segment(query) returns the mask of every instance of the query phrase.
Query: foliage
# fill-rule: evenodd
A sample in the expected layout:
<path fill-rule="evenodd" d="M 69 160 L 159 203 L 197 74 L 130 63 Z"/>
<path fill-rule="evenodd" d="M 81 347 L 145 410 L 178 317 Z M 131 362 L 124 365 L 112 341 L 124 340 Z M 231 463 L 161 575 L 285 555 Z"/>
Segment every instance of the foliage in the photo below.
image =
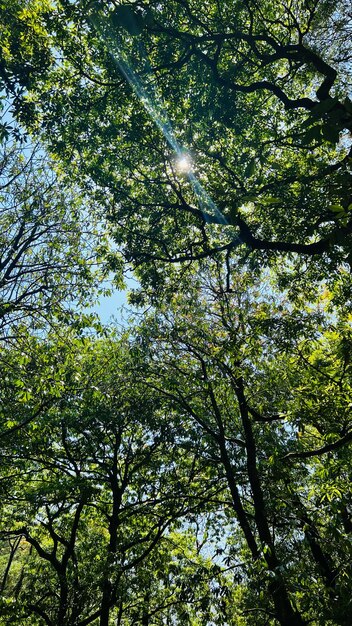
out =
<path fill-rule="evenodd" d="M 0 557 L 2 598 L 0 624 L 78 626 L 186 625 L 193 626 L 350 626 L 352 619 L 350 592 L 352 515 L 350 445 L 352 440 L 351 399 L 351 191 L 350 8 L 345 0 L 240 1 L 186 0 L 154 1 L 20 0 L 1 4 L 0 84 L 9 104 L 0 126 L 4 151 L 1 160 L 2 199 L 0 253 L 1 326 L 0 439 L 2 447 Z M 112 273 L 120 286 L 124 257 L 141 284 L 128 298 L 141 309 L 125 335 L 95 323 L 83 311 L 103 289 L 103 280 Z"/>
<path fill-rule="evenodd" d="M 337 31 L 343 42 L 348 29 L 348 10 L 342 1 L 338 7 L 339 23 L 332 2 L 296 2 L 277 6 L 269 2 L 259 5 L 254 1 L 219 4 L 176 0 L 163 6 L 158 3 L 139 4 L 59 2 L 47 13 L 41 13 L 54 55 L 52 63 L 33 73 L 33 86 L 21 100 L 33 106 L 32 125 L 40 123 L 51 150 L 63 158 L 99 199 L 117 243 L 124 246 L 126 257 L 140 267 L 141 277 L 155 285 L 165 263 L 195 260 L 225 250 L 230 257 L 239 245 L 245 254 L 256 249 L 272 258 L 273 253 L 293 253 L 316 257 L 317 267 L 328 257 L 336 264 L 348 256 L 350 245 L 350 158 L 351 102 L 343 91 L 346 59 L 328 52 L 315 35 L 323 19 L 329 20 L 330 34 Z M 179 174 L 175 157 L 181 151 L 189 152 L 194 162 L 193 173 Z"/>
<path fill-rule="evenodd" d="M 190 623 L 195 609 L 210 610 L 209 583 L 213 578 L 211 565 L 198 550 L 190 533 L 178 533 L 179 519 L 192 511 L 197 514 L 197 502 L 205 490 L 200 478 L 208 471 L 202 460 L 185 456 L 179 443 L 180 435 L 166 422 L 157 394 L 144 390 L 138 377 L 131 386 L 131 363 L 123 341 L 76 339 L 72 334 L 69 342 L 48 339 L 45 343 L 28 338 L 28 345 L 23 347 L 32 357 L 23 360 L 27 377 L 38 393 L 41 384 L 43 400 L 36 411 L 28 395 L 18 397 L 17 414 L 21 404 L 33 414 L 20 424 L 7 421 L 1 435 L 3 445 L 2 464 L 2 556 L 5 572 L 2 583 L 4 624 L 41 623 L 67 625 L 97 623 L 109 625 L 113 619 L 133 624 L 145 615 L 179 616 L 182 623 Z M 5 390 L 18 385 L 17 373 L 9 351 L 1 356 L 7 361 L 8 372 Z M 200 583 L 195 590 L 186 589 L 192 577 Z M 206 488 L 209 499 L 217 487 L 208 483 Z M 14 401 L 9 393 L 8 408 L 14 410 Z M 54 372 L 50 382 L 44 369 Z M 150 578 L 151 567 L 155 578 Z"/>
<path fill-rule="evenodd" d="M 181 414 L 178 429 L 182 429 L 190 450 L 198 450 L 203 440 L 209 466 L 217 473 L 219 483 L 226 489 L 221 510 L 227 519 L 227 562 L 235 568 L 240 581 L 250 581 L 242 609 L 244 615 L 254 610 L 257 621 L 261 611 L 266 621 L 273 614 L 280 624 L 349 624 L 351 619 L 349 584 L 351 573 L 351 553 L 350 549 L 351 511 L 349 444 L 352 440 L 350 413 L 351 395 L 350 360 L 350 324 L 344 320 L 337 322 L 315 309 L 305 313 L 273 301 L 273 296 L 263 294 L 248 276 L 237 275 L 237 289 L 222 295 L 217 281 L 185 298 L 181 296 L 146 321 L 141 330 L 144 340 L 142 351 L 150 372 L 148 384 Z"/>
<path fill-rule="evenodd" d="M 1 89 L 14 98 L 14 110 L 22 117 L 24 122 L 28 121 L 32 108 L 30 101 L 23 101 L 20 96 L 28 90 L 37 73 L 50 66 L 52 58 L 48 36 L 48 32 L 45 28 L 44 18 L 52 8 L 51 2 L 39 0 L 31 1 L 15 0 L 10 3 L 2 0 L 0 7 L 1 14 L 0 39 L 0 83 Z"/>
<path fill-rule="evenodd" d="M 0 165 L 0 219 L 1 233 L 0 240 L 1 250 L 0 273 L 0 333 L 7 336 L 13 334 L 15 326 L 31 323 L 32 327 L 39 326 L 51 317 L 66 314 L 75 306 L 92 301 L 96 290 L 103 276 L 99 262 L 100 251 L 108 248 L 107 240 L 104 232 L 91 213 L 89 220 L 86 213 L 93 204 L 85 202 L 81 193 L 65 180 L 48 160 L 39 144 L 26 143 L 22 134 L 16 143 L 11 136 L 17 127 L 11 127 L 8 139 L 2 143 L 3 150 Z"/>

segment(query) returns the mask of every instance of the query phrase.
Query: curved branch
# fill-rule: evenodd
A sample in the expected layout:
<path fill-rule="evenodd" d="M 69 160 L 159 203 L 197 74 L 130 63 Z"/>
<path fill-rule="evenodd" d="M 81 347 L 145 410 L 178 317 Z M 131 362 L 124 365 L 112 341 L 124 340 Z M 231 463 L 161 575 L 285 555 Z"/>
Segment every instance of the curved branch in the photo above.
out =
<path fill-rule="evenodd" d="M 283 460 L 289 460 L 299 458 L 307 458 L 320 455 L 338 449 L 344 445 L 352 440 L 352 430 L 345 435 L 345 436 L 334 442 L 323 446 L 314 450 L 305 451 L 299 452 L 291 452 L 282 457 Z"/>
<path fill-rule="evenodd" d="M 283 252 L 294 252 L 311 256 L 327 252 L 330 247 L 331 242 L 330 238 L 322 239 L 316 242 L 309 244 L 298 243 L 278 241 L 270 241 L 257 238 L 253 235 L 248 225 L 241 217 L 237 216 L 236 219 L 236 223 L 240 230 L 240 237 L 241 241 L 254 250 L 263 250 Z"/>

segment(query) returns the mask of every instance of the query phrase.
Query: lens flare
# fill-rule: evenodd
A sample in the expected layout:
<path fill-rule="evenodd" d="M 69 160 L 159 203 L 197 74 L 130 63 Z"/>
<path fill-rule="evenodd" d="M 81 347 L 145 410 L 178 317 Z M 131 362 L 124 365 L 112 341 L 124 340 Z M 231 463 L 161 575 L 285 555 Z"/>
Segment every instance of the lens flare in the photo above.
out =
<path fill-rule="evenodd" d="M 108 22 L 100 17 L 91 17 L 91 22 L 106 45 L 113 60 L 127 80 L 156 125 L 160 129 L 168 143 L 175 153 L 175 169 L 187 177 L 198 200 L 199 207 L 203 214 L 206 222 L 210 223 L 229 224 L 226 218 L 213 201 L 193 172 L 193 163 L 189 154 L 184 151 L 177 139 L 158 91 L 158 86 L 149 61 L 146 50 L 142 49 L 142 43 L 139 48 L 144 58 L 144 72 L 150 80 L 143 80 L 134 67 L 132 59 L 124 49 L 123 39 L 109 26 Z"/>
<path fill-rule="evenodd" d="M 176 160 L 175 164 L 176 166 L 177 171 L 183 174 L 188 174 L 192 171 L 193 167 L 193 165 L 191 157 L 187 154 L 181 154 Z"/>

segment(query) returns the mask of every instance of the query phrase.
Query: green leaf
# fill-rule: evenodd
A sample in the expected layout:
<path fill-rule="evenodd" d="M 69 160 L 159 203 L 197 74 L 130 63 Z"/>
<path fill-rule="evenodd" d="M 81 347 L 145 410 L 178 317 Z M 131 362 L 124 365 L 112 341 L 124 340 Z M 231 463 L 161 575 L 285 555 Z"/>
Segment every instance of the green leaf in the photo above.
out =
<path fill-rule="evenodd" d="M 280 204 L 282 201 L 278 198 L 272 196 L 268 196 L 264 198 L 265 203 L 272 204 Z"/>
<path fill-rule="evenodd" d="M 257 196 L 253 194 L 248 194 L 250 195 L 246 195 L 242 198 L 242 202 L 244 203 L 249 202 L 254 202 L 258 200 Z"/>

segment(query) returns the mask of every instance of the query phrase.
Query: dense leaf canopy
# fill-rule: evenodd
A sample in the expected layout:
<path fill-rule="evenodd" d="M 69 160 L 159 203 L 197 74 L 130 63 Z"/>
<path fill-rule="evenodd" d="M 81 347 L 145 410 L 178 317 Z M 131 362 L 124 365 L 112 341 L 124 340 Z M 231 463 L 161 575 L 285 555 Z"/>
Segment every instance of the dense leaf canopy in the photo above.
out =
<path fill-rule="evenodd" d="M 230 254 L 238 246 L 253 250 L 292 252 L 316 256 L 326 253 L 335 258 L 348 257 L 350 239 L 350 166 L 348 133 L 351 129 L 352 104 L 346 92 L 346 63 L 339 47 L 329 54 L 317 35 L 322 23 L 330 19 L 332 29 L 336 28 L 332 3 L 313 2 L 257 6 L 255 2 L 205 3 L 174 1 L 163 6 L 158 3 L 60 3 L 41 14 L 43 36 L 48 31 L 46 45 L 53 57 L 38 70 L 36 64 L 45 47 L 39 51 L 28 45 L 32 87 L 19 75 L 23 88 L 14 105 L 22 119 L 34 127 L 40 123 L 52 150 L 77 168 L 77 176 L 93 187 L 111 224 L 116 240 L 125 247 L 127 258 L 148 268 L 152 261 L 192 260 L 224 249 Z M 175 158 L 186 151 L 193 162 L 192 172 L 180 176 Z M 342 14 L 338 27 L 348 64 L 348 14 Z M 35 9 L 26 8 L 16 18 L 26 28 Z M 342 3 L 335 11 L 347 11 Z"/>
<path fill-rule="evenodd" d="M 280 3 L 251 0 L 88 1 L 84 0 L 1 0 L 0 7 L 1 160 L 0 265 L 0 440 L 1 444 L 0 625 L 92 626 L 351 626 L 352 508 L 350 445 L 352 440 L 351 331 L 352 204 L 351 185 L 351 11 L 347 0 L 292 0 Z M 132 271 L 140 283 L 128 295 L 136 313 L 124 331 L 100 324 L 85 312 L 105 290 L 107 277 L 120 287 L 126 271 Z"/>

